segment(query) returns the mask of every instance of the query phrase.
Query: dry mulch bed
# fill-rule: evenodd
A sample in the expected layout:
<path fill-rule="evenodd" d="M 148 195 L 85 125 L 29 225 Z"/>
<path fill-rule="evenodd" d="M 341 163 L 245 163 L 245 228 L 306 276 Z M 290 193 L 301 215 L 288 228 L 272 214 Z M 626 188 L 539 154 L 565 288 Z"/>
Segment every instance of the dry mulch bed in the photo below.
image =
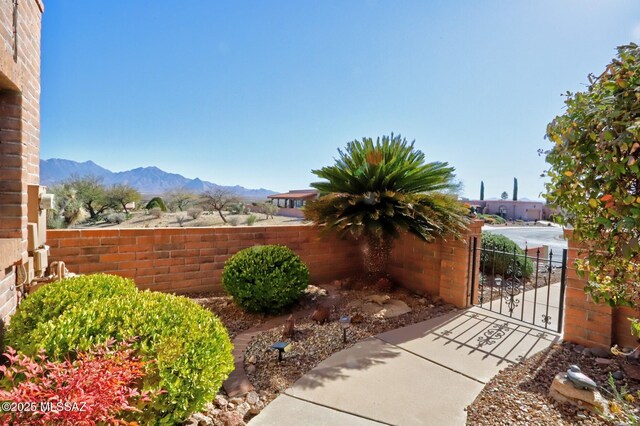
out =
<path fill-rule="evenodd" d="M 317 324 L 308 317 L 296 321 L 294 338 L 290 351 L 285 354 L 282 362 L 278 362 L 277 352 L 270 349 L 272 344 L 282 340 L 283 324 L 260 333 L 250 344 L 245 353 L 245 370 L 256 390 L 243 398 L 228 398 L 221 389 L 214 403 L 208 405 L 205 412 L 194 415 L 186 424 L 211 424 L 220 425 L 241 424 L 254 416 L 280 393 L 289 387 L 299 378 L 332 354 L 351 346 L 357 342 L 379 333 L 423 321 L 443 314 L 455 309 L 452 305 L 443 303 L 441 299 L 416 294 L 402 288 L 396 288 L 390 291 L 380 291 L 372 286 L 363 288 L 360 282 L 344 281 L 316 287 L 312 286 L 299 302 L 292 308 L 291 312 L 298 312 L 312 309 L 318 306 L 331 305 L 329 321 L 324 324 Z M 190 296 L 196 301 L 216 314 L 226 326 L 232 338 L 273 318 L 267 315 L 246 313 L 236 306 L 229 296 L 217 294 L 200 294 Z M 387 295 L 392 299 L 401 300 L 411 308 L 411 312 L 392 318 L 384 318 L 363 314 L 361 323 L 352 323 L 347 332 L 347 343 L 343 342 L 343 332 L 337 320 L 344 315 L 354 316 L 358 311 L 352 304 L 374 294 Z"/>
<path fill-rule="evenodd" d="M 623 373 L 624 365 L 631 362 L 621 357 L 612 358 L 606 361 L 611 364 L 598 363 L 594 355 L 588 349 L 569 343 L 563 343 L 541 352 L 526 360 L 503 370 L 489 382 L 471 405 L 467 409 L 467 425 L 577 425 L 606 425 L 631 424 L 621 418 L 609 422 L 588 411 L 580 409 L 569 404 L 559 403 L 547 395 L 554 377 L 557 373 L 566 371 L 571 364 L 579 365 L 583 372 L 596 381 L 599 390 L 605 398 L 612 400 L 612 390 L 608 382 L 610 372 L 620 378 L 614 382 L 619 391 L 624 385 L 630 394 L 634 395 L 637 402 L 640 382 L 631 379 Z M 638 406 L 634 403 L 636 411 Z"/>

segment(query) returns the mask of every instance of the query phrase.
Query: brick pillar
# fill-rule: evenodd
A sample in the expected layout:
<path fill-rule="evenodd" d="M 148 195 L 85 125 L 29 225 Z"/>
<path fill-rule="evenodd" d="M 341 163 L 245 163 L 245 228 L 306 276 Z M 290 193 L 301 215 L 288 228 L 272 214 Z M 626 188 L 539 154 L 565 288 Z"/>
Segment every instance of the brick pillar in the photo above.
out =
<path fill-rule="evenodd" d="M 441 273 L 440 280 L 439 296 L 446 302 L 450 303 L 459 308 L 465 308 L 471 306 L 471 275 L 474 274 L 476 285 L 479 275 L 479 249 L 475 253 L 471 253 L 473 237 L 477 237 L 478 248 L 480 243 L 481 228 L 484 222 L 481 220 L 474 220 L 469 226 L 466 232 L 463 236 L 463 241 L 451 239 L 441 241 L 441 250 L 440 269 Z M 473 254 L 476 256 L 476 267 L 474 271 L 471 267 Z"/>
<path fill-rule="evenodd" d="M 578 243 L 572 240 L 572 230 L 565 230 L 565 236 L 569 241 L 566 287 L 564 334 L 564 340 L 587 346 L 595 346 L 607 348 L 613 344 L 613 326 L 614 320 L 613 309 L 606 304 L 598 304 L 583 290 L 588 282 L 587 277 L 581 277 L 576 273 L 575 262 L 578 256 Z"/>

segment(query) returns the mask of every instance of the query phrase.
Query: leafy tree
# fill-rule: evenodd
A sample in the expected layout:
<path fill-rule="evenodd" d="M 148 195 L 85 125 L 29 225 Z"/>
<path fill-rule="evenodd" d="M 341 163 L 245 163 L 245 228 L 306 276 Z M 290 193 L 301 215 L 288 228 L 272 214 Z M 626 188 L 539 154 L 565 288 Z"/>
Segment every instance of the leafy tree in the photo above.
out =
<path fill-rule="evenodd" d="M 617 47 L 617 55 L 600 76 L 589 75 L 590 84 L 585 92 L 566 93 L 566 112 L 553 120 L 547 127 L 547 136 L 555 145 L 545 154 L 549 167 L 546 200 L 565 213 L 559 219 L 574 226 L 573 236 L 582 243 L 580 252 L 584 257 L 576 262 L 578 270 L 590 278 L 586 289 L 596 301 L 605 301 L 612 305 L 640 306 L 640 173 L 638 159 L 640 151 L 640 48 L 635 44 Z M 636 319 L 633 330 L 639 334 L 640 327 Z"/>
<path fill-rule="evenodd" d="M 514 177 L 513 194 L 513 201 L 517 201 L 518 199 L 518 182 L 517 178 Z"/>
<path fill-rule="evenodd" d="M 125 213 L 128 214 L 127 204 L 134 202 L 138 202 L 141 200 L 141 196 L 138 190 L 127 184 L 116 184 L 107 190 L 106 196 L 109 203 L 113 206 L 121 206 Z"/>
<path fill-rule="evenodd" d="M 183 190 L 173 190 L 167 192 L 164 197 L 167 201 L 168 207 L 173 211 L 177 210 L 184 211 L 188 209 L 194 205 L 198 200 L 198 196 L 194 193 L 189 191 Z"/>
<path fill-rule="evenodd" d="M 75 191 L 75 198 L 82 204 L 84 209 L 89 213 L 91 219 L 95 219 L 111 206 L 107 199 L 105 186 L 102 183 L 102 179 L 94 176 L 86 176 L 82 177 L 73 177 L 65 183 Z"/>
<path fill-rule="evenodd" d="M 507 200 L 508 198 L 508 194 L 505 190 L 501 195 L 501 199 L 503 200 Z"/>
<path fill-rule="evenodd" d="M 455 190 L 454 168 L 443 162 L 426 162 L 424 154 L 400 136 L 391 135 L 376 139 L 375 143 L 370 137 L 348 143 L 345 151 L 338 149 L 339 156 L 334 165 L 311 171 L 324 180 L 311 185 L 321 193 L 319 198 L 307 204 L 304 214 L 326 231 L 336 232 L 340 235 L 350 234 L 364 241 L 365 270 L 373 277 L 385 274 L 394 239 L 403 231 L 407 231 L 426 241 L 431 241 L 440 235 L 449 234 L 458 237 L 468 221 L 467 217 L 468 209 L 453 196 L 441 192 Z"/>
<path fill-rule="evenodd" d="M 480 193 L 480 200 L 484 200 L 484 190 L 485 190 L 484 186 L 484 182 L 482 181 L 481 180 Z"/>
<path fill-rule="evenodd" d="M 222 211 L 227 208 L 230 204 L 237 203 L 238 199 L 229 191 L 223 188 L 216 188 L 216 189 L 205 191 L 201 196 L 200 201 L 200 205 L 208 211 L 217 211 L 224 223 L 228 223 Z"/>

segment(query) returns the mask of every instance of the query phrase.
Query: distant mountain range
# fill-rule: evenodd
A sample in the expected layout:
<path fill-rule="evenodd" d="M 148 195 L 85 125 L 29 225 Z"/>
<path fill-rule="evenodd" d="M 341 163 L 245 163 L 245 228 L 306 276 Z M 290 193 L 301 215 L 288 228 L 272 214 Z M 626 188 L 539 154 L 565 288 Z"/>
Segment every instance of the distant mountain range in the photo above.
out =
<path fill-rule="evenodd" d="M 145 195 L 159 195 L 169 190 L 180 189 L 188 190 L 196 193 L 219 188 L 225 189 L 240 197 L 251 199 L 263 199 L 276 192 L 264 188 L 256 189 L 250 189 L 240 186 L 224 186 L 202 180 L 198 178 L 190 179 L 178 174 L 166 172 L 154 166 L 137 168 L 121 172 L 113 172 L 96 164 L 92 161 L 78 162 L 70 160 L 55 159 L 40 160 L 40 179 L 42 185 L 51 186 L 73 177 L 95 176 L 101 178 L 104 185 L 127 184 L 132 186 Z"/>

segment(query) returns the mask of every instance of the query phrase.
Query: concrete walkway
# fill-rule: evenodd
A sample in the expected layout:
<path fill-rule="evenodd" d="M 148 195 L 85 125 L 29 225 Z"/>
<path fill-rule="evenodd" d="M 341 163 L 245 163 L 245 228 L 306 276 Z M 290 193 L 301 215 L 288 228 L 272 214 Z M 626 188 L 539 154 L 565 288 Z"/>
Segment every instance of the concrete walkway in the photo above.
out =
<path fill-rule="evenodd" d="M 456 311 L 440 317 L 372 337 L 331 356 L 301 378 L 248 423 L 252 426 L 269 425 L 368 425 L 381 424 L 404 425 L 464 425 L 466 420 L 465 407 L 471 403 L 489 380 L 502 369 L 532 355 L 559 340 L 558 335 L 477 307 L 462 311 Z"/>

